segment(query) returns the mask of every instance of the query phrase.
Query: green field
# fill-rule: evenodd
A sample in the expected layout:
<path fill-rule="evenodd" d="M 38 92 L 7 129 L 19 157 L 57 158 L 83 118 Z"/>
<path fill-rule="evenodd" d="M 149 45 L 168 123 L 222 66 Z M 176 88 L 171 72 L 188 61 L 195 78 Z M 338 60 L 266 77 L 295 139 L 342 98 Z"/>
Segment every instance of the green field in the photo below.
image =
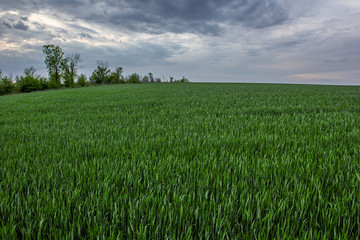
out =
<path fill-rule="evenodd" d="M 163 84 L 130 84 L 58 90 L 12 95 L 0 97 L 0 239 L 95 239 L 296 239 L 359 239 L 360 233 L 360 87 L 259 84 Z"/>

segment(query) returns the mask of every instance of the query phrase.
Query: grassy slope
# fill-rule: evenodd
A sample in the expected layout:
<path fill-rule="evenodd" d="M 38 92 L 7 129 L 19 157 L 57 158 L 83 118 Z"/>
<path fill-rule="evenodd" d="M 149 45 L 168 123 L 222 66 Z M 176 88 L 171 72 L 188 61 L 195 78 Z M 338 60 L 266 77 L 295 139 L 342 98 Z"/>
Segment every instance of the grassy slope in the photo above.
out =
<path fill-rule="evenodd" d="M 345 237 L 352 238 L 360 237 L 360 164 L 359 160 L 360 132 L 360 87 L 241 84 L 193 84 L 150 84 L 109 86 L 51 91 L 0 97 L 0 238 L 23 237 L 70 238 L 99 236 L 109 238 L 205 238 L 275 238 Z"/>

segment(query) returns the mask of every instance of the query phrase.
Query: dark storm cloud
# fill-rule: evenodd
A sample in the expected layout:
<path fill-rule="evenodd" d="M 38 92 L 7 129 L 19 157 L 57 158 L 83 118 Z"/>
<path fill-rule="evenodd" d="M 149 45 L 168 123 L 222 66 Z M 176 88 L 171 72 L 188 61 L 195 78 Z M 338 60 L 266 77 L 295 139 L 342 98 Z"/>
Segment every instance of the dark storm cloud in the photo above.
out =
<path fill-rule="evenodd" d="M 38 30 L 46 30 L 46 25 L 42 23 L 34 22 L 33 21 L 33 25 L 35 25 Z"/>
<path fill-rule="evenodd" d="M 83 38 L 87 38 L 92 39 L 93 38 L 90 34 L 86 33 L 79 33 L 79 36 Z"/>
<path fill-rule="evenodd" d="M 10 24 L 7 22 L 3 22 L 3 26 L 4 24 L 7 28 L 11 29 L 12 28 L 11 24 Z"/>
<path fill-rule="evenodd" d="M 245 0 L 179 0 L 175 1 L 161 0 L 125 0 L 121 1 L 109 0 L 99 2 L 91 0 L 68 0 L 48 1 L 33 0 L 31 1 L 19 1 L 16 8 L 34 11 L 34 9 L 55 9 L 69 14 L 77 18 L 84 19 L 88 21 L 109 24 L 115 26 L 120 29 L 125 28 L 134 31 L 150 33 L 160 33 L 167 32 L 182 33 L 186 32 L 213 35 L 220 35 L 223 31 L 221 24 L 230 24 L 235 25 L 239 24 L 253 28 L 265 28 L 280 24 L 288 19 L 288 14 L 284 5 L 275 0 L 255 0 L 251 1 Z M 15 6 L 14 1 L 7 1 L 3 4 L 10 8 Z"/>
<path fill-rule="evenodd" d="M 23 21 L 28 21 L 30 19 L 27 17 L 21 17 L 19 18 Z"/>
<path fill-rule="evenodd" d="M 23 30 L 27 30 L 30 28 L 21 21 L 18 21 L 17 23 L 12 26 L 16 29 Z"/>
<path fill-rule="evenodd" d="M 78 30 L 80 32 L 85 32 L 93 34 L 95 34 L 98 32 L 93 29 L 88 28 L 86 27 L 80 26 L 76 24 L 71 23 L 69 24 L 68 25 L 68 26 Z"/>
<path fill-rule="evenodd" d="M 283 6 L 272 0 L 265 1 L 261 0 L 248 1 L 246 0 L 180 0 L 176 1 L 160 0 L 155 1 L 143 0 L 133 0 L 131 1 L 121 2 L 116 4 L 110 1 L 95 12 L 94 13 L 97 19 L 107 19 L 107 21 L 115 25 L 125 25 L 127 28 L 136 30 L 136 25 L 139 30 L 147 32 L 151 32 L 155 31 L 164 32 L 168 31 L 178 33 L 185 32 L 189 32 L 214 35 L 218 35 L 222 33 L 221 24 L 230 23 L 234 25 L 239 24 L 254 28 L 261 28 L 268 27 L 282 23 L 287 19 L 287 12 Z"/>
<path fill-rule="evenodd" d="M 259 28 L 264 28 L 269 27 L 283 23 L 288 18 L 288 14 L 284 6 L 274 1 L 263 1 L 233 1 L 224 9 L 225 15 L 231 22 L 236 23 L 242 23 L 248 27 Z"/>
<path fill-rule="evenodd" d="M 2 29 L 2 27 L 0 27 L 1 34 L 5 32 L 5 30 L 13 29 L 24 30 L 28 30 L 29 28 L 29 26 L 28 25 L 24 23 L 24 21 L 27 22 L 29 18 L 25 17 L 20 17 L 14 14 L 4 13 L 6 14 L 1 15 L 0 18 L 0 22 L 2 22 L 2 25 L 0 26 L 5 26 L 6 28 L 6 29 Z"/>

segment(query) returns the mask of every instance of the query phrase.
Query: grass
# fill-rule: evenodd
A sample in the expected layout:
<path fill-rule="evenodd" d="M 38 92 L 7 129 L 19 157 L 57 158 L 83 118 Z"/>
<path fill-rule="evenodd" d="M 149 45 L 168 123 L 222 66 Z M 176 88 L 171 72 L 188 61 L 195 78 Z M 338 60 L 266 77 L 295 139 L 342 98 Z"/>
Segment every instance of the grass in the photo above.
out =
<path fill-rule="evenodd" d="M 155 84 L 119 85 L 40 92 L 0 97 L 0 239 L 81 239 L 272 239 L 359 239 L 360 233 L 360 87 L 253 84 Z"/>

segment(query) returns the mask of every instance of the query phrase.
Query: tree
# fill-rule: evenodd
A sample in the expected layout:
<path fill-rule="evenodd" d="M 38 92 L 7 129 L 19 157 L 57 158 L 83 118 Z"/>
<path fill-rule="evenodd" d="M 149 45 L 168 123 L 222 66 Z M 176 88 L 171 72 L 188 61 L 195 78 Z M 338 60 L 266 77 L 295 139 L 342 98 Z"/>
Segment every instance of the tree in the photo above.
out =
<path fill-rule="evenodd" d="M 44 45 L 43 48 L 43 53 L 46 54 L 45 63 L 48 70 L 50 79 L 53 83 L 55 88 L 56 87 L 60 87 L 61 83 L 61 77 L 64 70 L 64 68 L 67 64 L 68 60 L 68 58 L 64 58 L 64 53 L 60 47 L 59 46 L 51 45 Z"/>
<path fill-rule="evenodd" d="M 185 83 L 189 83 L 190 82 L 189 79 L 188 79 L 183 76 L 183 77 L 180 81 L 180 82 Z"/>
<path fill-rule="evenodd" d="M 104 83 L 114 84 L 123 83 L 126 81 L 123 79 L 122 72 L 123 72 L 122 67 L 117 67 L 115 71 L 110 73 L 108 76 L 105 76 L 104 81 Z"/>
<path fill-rule="evenodd" d="M 79 63 L 83 61 L 82 60 L 79 53 L 77 53 L 69 57 L 67 57 L 66 63 L 64 66 L 64 78 L 65 82 L 64 82 L 66 87 L 70 87 L 74 86 L 75 82 L 75 79 L 77 75 L 77 70 L 80 68 Z"/>
<path fill-rule="evenodd" d="M 149 81 L 149 77 L 145 75 L 144 77 L 143 75 L 142 82 L 144 83 L 148 83 Z"/>
<path fill-rule="evenodd" d="M 94 70 L 91 77 L 91 81 L 94 83 L 98 84 L 102 84 L 104 81 L 107 82 L 107 79 L 106 79 L 109 75 L 110 74 L 110 70 L 108 66 L 108 62 L 106 61 L 98 60 L 97 63 L 97 69 Z"/>
<path fill-rule="evenodd" d="M 116 70 L 117 82 L 115 83 L 125 83 L 125 80 L 123 74 L 122 76 L 123 70 L 123 68 L 121 67 L 117 67 Z"/>
<path fill-rule="evenodd" d="M 121 77 L 122 79 L 123 68 L 121 67 L 117 67 L 116 70 L 116 72 L 120 79 Z"/>
<path fill-rule="evenodd" d="M 156 82 L 155 81 L 155 80 L 152 73 L 151 72 L 147 75 L 149 76 L 149 81 L 152 83 Z"/>
<path fill-rule="evenodd" d="M 0 95 L 8 94 L 13 92 L 15 88 L 15 86 L 12 80 L 11 75 L 10 77 L 4 76 L 3 77 L 2 72 L 0 69 Z"/>
<path fill-rule="evenodd" d="M 35 78 L 35 74 L 37 70 L 32 66 L 28 67 L 30 68 L 26 68 L 25 67 L 24 72 L 25 77 L 30 77 Z"/>
<path fill-rule="evenodd" d="M 183 76 L 182 79 L 177 80 L 174 82 L 188 83 L 190 82 L 189 79 L 188 79 Z"/>

